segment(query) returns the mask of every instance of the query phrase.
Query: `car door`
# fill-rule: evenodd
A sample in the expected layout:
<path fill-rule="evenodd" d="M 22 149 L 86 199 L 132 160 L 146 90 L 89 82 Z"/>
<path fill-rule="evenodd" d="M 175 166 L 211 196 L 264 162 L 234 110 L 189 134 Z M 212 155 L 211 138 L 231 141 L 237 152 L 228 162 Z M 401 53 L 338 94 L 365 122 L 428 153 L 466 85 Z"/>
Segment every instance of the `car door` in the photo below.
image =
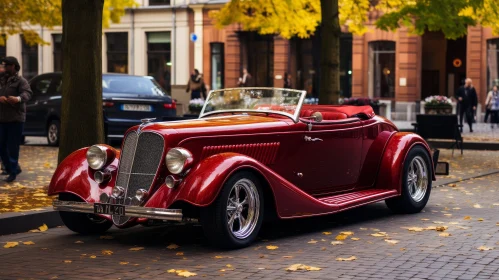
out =
<path fill-rule="evenodd" d="M 44 74 L 46 75 L 41 75 L 32 80 L 30 85 L 33 93 L 32 97 L 26 104 L 26 121 L 24 130 L 26 135 L 45 135 L 45 132 L 48 113 L 48 108 L 47 103 L 50 98 L 50 93 L 55 90 L 54 75 L 50 74 Z"/>
<path fill-rule="evenodd" d="M 329 121 L 315 122 L 311 122 L 302 134 L 299 146 L 295 155 L 299 161 L 298 162 L 299 170 L 296 171 L 301 174 L 299 186 L 308 193 L 314 195 L 325 195 L 349 190 L 355 187 L 359 179 L 363 137 L 362 122 L 357 118 L 348 118 L 348 119 Z"/>

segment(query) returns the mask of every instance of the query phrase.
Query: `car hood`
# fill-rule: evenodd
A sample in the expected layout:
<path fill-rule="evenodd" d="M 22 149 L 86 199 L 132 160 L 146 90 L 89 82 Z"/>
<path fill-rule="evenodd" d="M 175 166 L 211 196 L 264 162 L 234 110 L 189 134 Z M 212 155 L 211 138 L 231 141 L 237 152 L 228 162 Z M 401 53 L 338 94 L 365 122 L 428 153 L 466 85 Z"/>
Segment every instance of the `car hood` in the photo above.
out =
<path fill-rule="evenodd" d="M 142 131 L 153 131 L 158 132 L 164 135 L 179 134 L 186 137 L 195 136 L 225 134 L 223 135 L 238 134 L 248 134 L 270 132 L 276 132 L 288 130 L 291 123 L 293 123 L 291 120 L 272 117 L 245 115 L 239 115 L 235 116 L 210 117 L 190 120 L 152 123 L 142 128 Z"/>

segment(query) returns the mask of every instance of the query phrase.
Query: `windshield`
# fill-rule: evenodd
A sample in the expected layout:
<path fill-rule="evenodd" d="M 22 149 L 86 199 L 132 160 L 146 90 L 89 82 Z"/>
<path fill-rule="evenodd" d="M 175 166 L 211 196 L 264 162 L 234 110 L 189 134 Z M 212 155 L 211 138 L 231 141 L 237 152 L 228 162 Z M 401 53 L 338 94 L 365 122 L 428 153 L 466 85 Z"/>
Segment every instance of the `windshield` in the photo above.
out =
<path fill-rule="evenodd" d="M 232 89 L 227 89 L 211 91 L 207 99 L 201 112 L 200 117 L 217 113 L 232 112 L 253 112 L 274 113 L 287 116 L 291 118 L 297 123 L 306 92 L 297 90 L 272 88 L 234 88 Z"/>
<path fill-rule="evenodd" d="M 103 93 L 129 94 L 133 94 L 151 96 L 164 96 L 168 94 L 166 92 L 153 78 L 145 76 L 143 77 L 138 76 L 116 75 L 104 75 L 102 82 Z"/>

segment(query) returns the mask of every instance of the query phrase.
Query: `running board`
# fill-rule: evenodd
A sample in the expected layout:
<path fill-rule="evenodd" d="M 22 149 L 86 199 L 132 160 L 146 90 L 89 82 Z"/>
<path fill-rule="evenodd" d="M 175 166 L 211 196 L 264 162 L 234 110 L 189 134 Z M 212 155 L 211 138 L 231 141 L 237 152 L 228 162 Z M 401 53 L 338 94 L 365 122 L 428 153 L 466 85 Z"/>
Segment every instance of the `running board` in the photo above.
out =
<path fill-rule="evenodd" d="M 366 190 L 363 190 L 336 195 L 326 197 L 318 198 L 318 200 L 333 207 L 338 207 L 338 210 L 343 209 L 349 208 L 378 201 L 393 197 L 398 196 L 398 190 L 389 189 L 370 189 Z"/>

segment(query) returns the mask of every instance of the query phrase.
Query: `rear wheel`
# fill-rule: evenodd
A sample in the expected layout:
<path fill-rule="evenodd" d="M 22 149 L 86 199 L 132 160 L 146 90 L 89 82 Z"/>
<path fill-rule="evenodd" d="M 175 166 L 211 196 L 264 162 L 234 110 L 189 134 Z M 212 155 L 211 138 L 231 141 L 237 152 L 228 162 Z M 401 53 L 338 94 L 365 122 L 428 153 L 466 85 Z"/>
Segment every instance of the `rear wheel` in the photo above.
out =
<path fill-rule="evenodd" d="M 261 188 L 261 184 L 256 176 L 250 172 L 244 171 L 235 174 L 225 183 L 217 199 L 209 206 L 201 210 L 201 222 L 205 234 L 211 242 L 220 247 L 233 249 L 245 247 L 249 245 L 255 240 L 263 222 L 264 197 Z"/>
<path fill-rule="evenodd" d="M 52 120 L 49 124 L 47 130 L 47 140 L 49 145 L 52 146 L 57 146 L 59 145 L 60 129 L 60 121 L 56 120 Z"/>
<path fill-rule="evenodd" d="M 77 233 L 88 235 L 95 234 L 100 234 L 105 232 L 113 225 L 111 221 L 93 214 L 60 211 L 60 216 L 63 222 L 67 228 Z M 59 194 L 59 200 L 64 201 L 82 201 L 80 198 L 72 194 L 64 193 Z"/>
<path fill-rule="evenodd" d="M 432 184 L 432 170 L 430 157 L 425 149 L 420 146 L 414 146 L 408 154 L 404 164 L 402 183 L 402 191 L 401 196 L 386 200 L 387 206 L 393 211 L 397 213 L 419 213 L 426 205 L 430 196 Z"/>

